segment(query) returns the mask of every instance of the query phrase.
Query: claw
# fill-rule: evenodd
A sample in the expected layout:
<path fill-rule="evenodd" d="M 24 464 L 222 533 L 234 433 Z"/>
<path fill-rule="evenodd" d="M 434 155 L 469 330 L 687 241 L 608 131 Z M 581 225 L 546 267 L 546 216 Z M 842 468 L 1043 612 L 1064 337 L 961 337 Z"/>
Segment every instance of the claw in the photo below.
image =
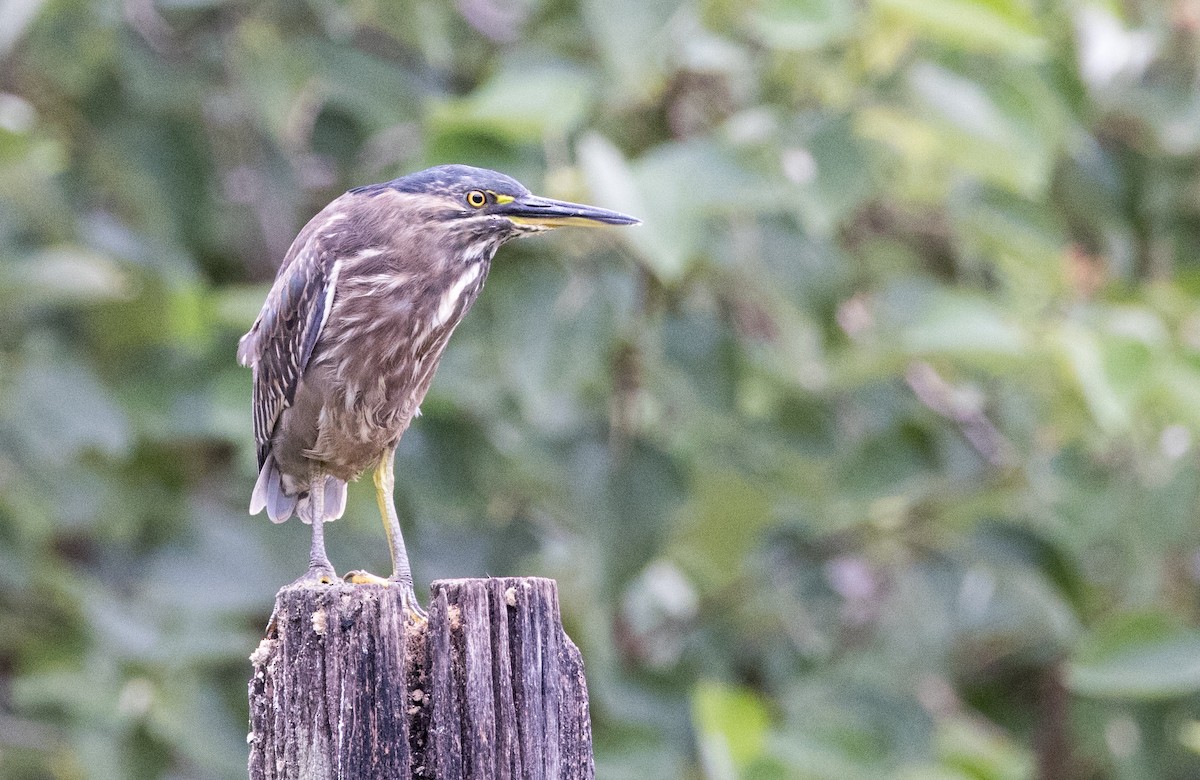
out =
<path fill-rule="evenodd" d="M 345 582 L 358 585 L 377 585 L 387 587 L 391 585 L 392 581 L 378 576 L 363 570 L 354 570 L 347 573 L 343 578 Z"/>
<path fill-rule="evenodd" d="M 374 585 L 386 587 L 401 587 L 401 601 L 403 611 L 407 613 L 413 625 L 420 625 L 428 622 L 428 615 L 418 602 L 412 583 L 396 577 L 383 578 L 363 570 L 354 570 L 347 573 L 343 579 L 349 583 L 359 585 Z"/>
<path fill-rule="evenodd" d="M 428 623 L 428 614 L 421 606 L 416 596 L 411 580 L 407 581 L 401 579 L 393 578 L 389 581 L 403 588 L 401 596 L 402 608 L 410 615 L 410 621 L 415 625 L 420 626 Z"/>

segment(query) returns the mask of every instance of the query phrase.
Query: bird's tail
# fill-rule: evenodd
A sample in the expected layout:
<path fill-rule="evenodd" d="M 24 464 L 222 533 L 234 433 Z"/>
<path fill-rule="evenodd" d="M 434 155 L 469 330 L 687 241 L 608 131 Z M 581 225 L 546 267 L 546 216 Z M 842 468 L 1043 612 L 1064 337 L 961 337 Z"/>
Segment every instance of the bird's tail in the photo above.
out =
<path fill-rule="evenodd" d="M 249 509 L 251 515 L 257 514 L 265 508 L 272 522 L 282 523 L 295 514 L 305 523 L 311 523 L 313 505 L 310 499 L 311 490 L 319 489 L 323 491 L 322 520 L 329 521 L 339 519 L 345 511 L 347 496 L 347 485 L 345 481 L 329 475 L 319 476 L 310 491 L 288 494 L 285 489 L 282 475 L 272 453 L 268 453 L 260 471 L 252 496 Z"/>

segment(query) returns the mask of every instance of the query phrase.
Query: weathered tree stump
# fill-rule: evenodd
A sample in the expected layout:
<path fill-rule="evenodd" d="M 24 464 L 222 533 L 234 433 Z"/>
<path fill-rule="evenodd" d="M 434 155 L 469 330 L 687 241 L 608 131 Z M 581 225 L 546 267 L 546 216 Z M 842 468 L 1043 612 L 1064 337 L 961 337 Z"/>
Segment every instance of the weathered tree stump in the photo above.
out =
<path fill-rule="evenodd" d="M 249 769 L 251 780 L 385 780 L 483 778 L 593 779 L 594 773 L 586 685 L 580 652 L 562 630 L 555 582 L 540 578 L 496 578 L 435 581 L 427 625 L 414 626 L 403 619 L 397 589 L 379 586 L 347 585 L 285 588 L 278 593 L 272 626 L 251 658 L 255 670 L 249 685 L 251 731 Z"/>

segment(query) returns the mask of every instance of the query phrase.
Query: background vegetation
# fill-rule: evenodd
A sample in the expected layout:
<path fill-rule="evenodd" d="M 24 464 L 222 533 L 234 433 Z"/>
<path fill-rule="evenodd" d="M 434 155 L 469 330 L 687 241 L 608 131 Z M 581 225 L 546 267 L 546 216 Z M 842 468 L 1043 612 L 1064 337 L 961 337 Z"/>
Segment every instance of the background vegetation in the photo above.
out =
<path fill-rule="evenodd" d="M 308 217 L 343 189 L 451 160 L 503 169 L 542 193 L 624 209 L 646 220 L 639 230 L 559 233 L 504 248 L 480 302 L 456 335 L 419 421 L 400 447 L 398 498 L 421 590 L 435 577 L 534 574 L 558 578 L 566 622 L 589 664 L 599 777 L 870 779 L 1189 778 L 1200 776 L 1200 477 L 1195 446 L 1200 435 L 1200 4 L 1003 0 L 459 0 L 123 0 L 11 0 L 0 4 L 0 774 L 3 778 L 244 778 L 247 664 L 278 588 L 303 570 L 308 529 L 245 516 L 253 476 L 248 375 L 232 358 L 291 239 Z M 331 556 L 340 569 L 389 566 L 368 484 L 355 486 L 346 518 L 329 529 Z"/>

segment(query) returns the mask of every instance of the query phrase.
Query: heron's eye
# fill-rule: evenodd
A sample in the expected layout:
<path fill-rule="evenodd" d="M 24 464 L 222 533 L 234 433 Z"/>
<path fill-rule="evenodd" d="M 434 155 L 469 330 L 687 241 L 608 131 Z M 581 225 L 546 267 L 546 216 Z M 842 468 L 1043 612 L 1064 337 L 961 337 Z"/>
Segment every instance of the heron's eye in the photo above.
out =
<path fill-rule="evenodd" d="M 479 190 L 471 190 L 466 196 L 467 203 L 474 208 L 482 208 L 487 202 L 487 198 L 484 192 Z"/>

